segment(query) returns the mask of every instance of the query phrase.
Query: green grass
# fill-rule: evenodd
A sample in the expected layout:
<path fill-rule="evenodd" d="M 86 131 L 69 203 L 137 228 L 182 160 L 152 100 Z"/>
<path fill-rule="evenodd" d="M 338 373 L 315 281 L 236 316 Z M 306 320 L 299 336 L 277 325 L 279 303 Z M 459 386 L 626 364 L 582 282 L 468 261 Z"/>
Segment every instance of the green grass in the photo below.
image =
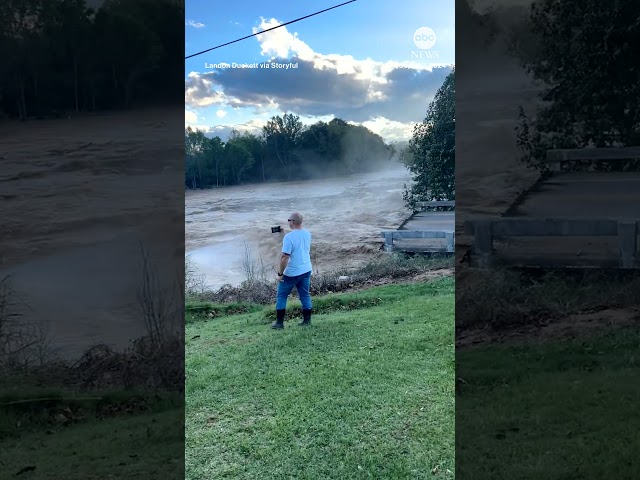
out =
<path fill-rule="evenodd" d="M 453 278 L 435 282 L 379 287 L 356 293 L 316 298 L 312 328 L 302 328 L 288 321 L 284 332 L 269 329 L 272 307 L 251 313 L 214 318 L 192 314 L 186 333 L 186 479 L 232 478 L 237 479 L 345 479 L 386 478 L 401 479 L 454 478 L 454 297 Z"/>
<path fill-rule="evenodd" d="M 240 303 L 236 302 L 228 304 L 197 301 L 188 303 L 185 307 L 185 322 L 189 323 L 193 321 L 220 317 L 258 311 L 262 310 L 262 306 L 249 303 Z"/>
<path fill-rule="evenodd" d="M 0 406 L 0 466 L 1 478 L 8 478 L 27 468 L 36 468 L 22 473 L 18 478 L 41 479 L 61 478 L 73 480 L 78 479 L 173 479 L 183 476 L 184 422 L 183 396 L 177 393 L 147 394 L 143 391 L 117 390 L 80 392 L 65 388 L 40 387 L 30 383 L 31 379 L 23 379 L 21 383 L 1 383 Z"/>
<path fill-rule="evenodd" d="M 0 469 L 2 478 L 10 478 L 26 467 L 36 467 L 31 471 L 25 472 L 15 478 L 42 479 L 94 480 L 113 479 L 130 479 L 141 480 L 150 478 L 172 480 L 183 477 L 183 448 L 182 409 L 174 409 L 149 414 L 121 416 L 102 422 L 94 421 L 62 428 L 53 428 L 47 433 L 28 433 L 16 438 L 3 439 L 0 451 Z"/>
<path fill-rule="evenodd" d="M 578 340 L 523 346 L 497 346 L 468 349 L 456 352 L 457 374 L 460 382 L 456 399 L 457 449 L 457 474 L 467 478 L 516 479 L 575 479 L 640 478 L 640 468 L 636 460 L 640 445 L 637 430 L 637 401 L 640 395 L 640 332 L 631 329 L 612 332 L 603 330 L 596 335 Z"/>

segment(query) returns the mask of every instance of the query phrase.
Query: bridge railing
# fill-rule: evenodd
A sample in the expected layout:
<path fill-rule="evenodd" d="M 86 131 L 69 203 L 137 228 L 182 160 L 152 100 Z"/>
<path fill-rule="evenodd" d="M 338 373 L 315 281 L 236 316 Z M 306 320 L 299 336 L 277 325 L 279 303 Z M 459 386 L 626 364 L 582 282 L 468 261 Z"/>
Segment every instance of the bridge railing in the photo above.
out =
<path fill-rule="evenodd" d="M 480 267 L 489 267 L 497 257 L 493 247 L 495 237 L 618 237 L 618 254 L 606 259 L 593 259 L 593 266 L 600 266 L 604 263 L 615 268 L 640 268 L 640 257 L 638 253 L 638 239 L 640 220 L 636 218 L 583 219 L 557 218 L 480 218 L 467 220 L 464 224 L 464 233 L 474 237 L 471 255 L 474 264 Z M 569 162 L 627 162 L 640 159 L 640 147 L 560 149 L 548 150 L 543 164 L 548 164 L 552 171 L 559 172 L 563 164 Z M 563 266 L 574 263 L 584 266 L 586 259 L 562 258 Z M 548 266 L 547 263 L 556 265 L 551 259 L 538 258 L 536 266 Z"/>
<path fill-rule="evenodd" d="M 552 171 L 561 171 L 562 164 L 567 162 L 586 161 L 594 162 L 605 161 L 615 161 L 622 162 L 640 159 L 640 147 L 608 147 L 604 148 L 559 149 L 548 150 L 546 154 L 546 159 L 541 163 L 548 164 Z"/>
<path fill-rule="evenodd" d="M 444 239 L 444 246 L 441 248 L 436 248 L 430 249 L 430 251 L 439 252 L 441 251 L 451 253 L 455 251 L 455 236 L 454 232 L 440 231 L 415 231 L 394 230 L 390 231 L 384 231 L 380 234 L 385 238 L 384 251 L 391 252 L 394 250 L 394 240 L 415 239 Z"/>
<path fill-rule="evenodd" d="M 640 264 L 637 254 L 637 240 L 640 221 L 633 219 L 628 220 L 616 219 L 535 219 L 502 218 L 498 219 L 479 219 L 469 220 L 464 223 L 465 234 L 474 236 L 473 253 L 477 267 L 488 267 L 493 263 L 494 255 L 494 237 L 546 237 L 561 236 L 586 237 L 617 236 L 619 248 L 617 266 L 621 268 L 638 268 Z"/>
<path fill-rule="evenodd" d="M 451 200 L 453 201 L 432 201 L 420 202 L 416 202 L 415 206 L 422 209 L 425 209 L 441 207 L 450 207 L 455 208 L 455 201 Z"/>

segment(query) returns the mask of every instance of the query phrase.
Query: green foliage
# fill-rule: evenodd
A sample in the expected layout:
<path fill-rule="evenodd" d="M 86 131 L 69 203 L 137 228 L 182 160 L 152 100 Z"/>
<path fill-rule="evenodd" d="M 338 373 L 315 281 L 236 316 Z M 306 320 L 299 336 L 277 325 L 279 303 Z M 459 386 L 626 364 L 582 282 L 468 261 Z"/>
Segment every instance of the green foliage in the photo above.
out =
<path fill-rule="evenodd" d="M 293 171 L 293 167 L 296 162 L 296 156 L 294 152 L 294 147 L 298 144 L 303 127 L 303 125 L 298 116 L 286 113 L 282 116 L 275 116 L 271 118 L 263 128 L 263 137 L 267 151 L 270 156 L 275 157 L 282 167 L 286 175 L 286 180 L 291 180 Z"/>
<path fill-rule="evenodd" d="M 0 71 L 0 114 L 21 119 L 62 115 L 66 112 L 75 112 L 127 107 L 140 104 L 183 100 L 176 93 L 181 91 L 182 75 L 183 7 L 180 2 L 165 0 L 108 0 L 96 11 L 87 7 L 85 0 L 17 0 L 0 3 L 0 55 L 3 60 L 3 67 Z"/>
<path fill-rule="evenodd" d="M 545 103 L 537 112 L 533 122 L 528 119 L 524 111 L 520 111 L 520 124 L 517 129 L 518 143 L 523 153 L 522 161 L 531 167 L 539 168 L 547 149 L 622 146 L 640 145 L 640 86 L 637 69 L 638 47 L 640 43 L 640 24 L 637 20 L 637 1 L 602 2 L 591 0 L 571 0 L 565 1 L 543 0 L 532 5 L 529 18 L 524 27 L 526 42 L 512 43 L 513 50 L 531 75 L 546 86 L 542 99 Z M 637 169 L 640 165 L 636 162 L 630 162 L 622 169 Z M 603 163 L 596 168 L 607 170 L 614 168 L 611 164 Z M 575 163 L 568 168 L 584 168 Z"/>
<path fill-rule="evenodd" d="M 414 127 L 413 137 L 409 143 L 409 155 L 404 154 L 403 158 L 406 165 L 413 174 L 415 183 L 412 187 L 404 191 L 404 199 L 409 207 L 413 207 L 416 201 L 441 200 L 455 200 L 455 69 L 447 77 L 435 96 L 434 101 L 430 104 L 424 121 Z"/>
<path fill-rule="evenodd" d="M 240 184 L 245 176 L 250 170 L 254 164 L 255 160 L 248 144 L 249 141 L 236 132 L 232 132 L 231 137 L 224 147 L 225 160 L 225 164 L 230 171 L 234 183 Z"/>
<path fill-rule="evenodd" d="M 233 131 L 225 144 L 219 137 L 208 138 L 202 131 L 193 131 L 189 126 L 185 132 L 185 185 L 187 189 L 206 188 L 233 185 L 250 182 L 259 182 L 324 178 L 333 176 L 371 171 L 389 164 L 393 150 L 381 137 L 361 126 L 351 125 L 340 119 L 335 119 L 328 123 L 320 122 L 305 127 L 296 115 L 286 113 L 282 116 L 274 116 L 264 127 L 261 136 Z"/>

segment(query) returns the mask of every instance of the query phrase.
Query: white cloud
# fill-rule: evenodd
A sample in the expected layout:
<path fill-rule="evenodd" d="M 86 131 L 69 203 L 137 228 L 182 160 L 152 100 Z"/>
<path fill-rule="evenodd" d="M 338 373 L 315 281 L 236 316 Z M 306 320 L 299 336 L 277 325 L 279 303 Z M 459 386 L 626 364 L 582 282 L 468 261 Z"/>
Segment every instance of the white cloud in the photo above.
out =
<path fill-rule="evenodd" d="M 316 52 L 308 45 L 297 37 L 297 33 L 290 33 L 285 26 L 256 36 L 261 47 L 261 55 L 273 58 L 289 58 L 295 55 L 297 59 L 314 62 L 314 68 L 335 70 L 339 74 L 353 74 L 355 79 L 386 83 L 384 75 L 393 69 L 398 67 L 419 70 L 431 70 L 435 66 L 448 66 L 448 64 L 427 63 L 410 60 L 400 62 L 396 61 L 381 62 L 370 59 L 358 60 L 351 55 L 329 54 L 323 54 Z M 254 33 L 281 25 L 279 21 L 275 19 L 266 20 L 262 17 L 259 27 L 252 28 Z"/>
<path fill-rule="evenodd" d="M 261 55 L 282 58 L 288 58 L 290 54 L 294 54 L 301 59 L 306 60 L 311 60 L 314 54 L 313 50 L 305 43 L 298 38 L 296 33 L 292 34 L 287 31 L 286 27 L 281 27 L 274 30 L 256 36 L 261 46 Z M 253 34 L 282 24 L 275 19 L 266 20 L 262 17 L 259 27 L 253 27 Z"/>
<path fill-rule="evenodd" d="M 227 112 L 223 110 L 219 110 L 216 112 L 216 116 L 219 118 L 222 118 L 226 116 L 227 114 Z"/>
<path fill-rule="evenodd" d="M 224 97 L 222 93 L 214 90 L 214 86 L 212 82 L 197 72 L 190 72 L 185 85 L 185 104 L 195 108 L 196 107 L 206 107 L 215 104 L 223 103 Z"/>
<path fill-rule="evenodd" d="M 194 130 L 208 131 L 211 127 L 201 122 L 207 119 L 203 116 L 197 114 L 199 113 L 193 111 L 189 109 L 185 109 L 185 129 L 190 126 Z"/>
<path fill-rule="evenodd" d="M 222 69 L 204 72 L 191 72 L 185 82 L 185 101 L 187 106 L 195 110 L 214 105 L 218 106 L 217 119 L 223 118 L 222 111 L 250 109 L 252 115 L 263 118 L 288 112 L 298 115 L 305 124 L 328 118 L 338 118 L 367 127 L 388 141 L 406 140 L 410 138 L 414 123 L 422 120 L 429 103 L 449 72 L 451 65 L 437 65 L 415 60 L 379 62 L 369 58 L 357 59 L 350 55 L 318 53 L 284 26 L 256 36 L 262 55 L 273 61 L 298 63 L 298 69 Z M 266 20 L 262 18 L 259 26 L 253 29 L 254 33 L 280 25 L 276 19 Z M 230 125 L 217 125 L 216 129 L 228 130 Z M 253 125 L 245 124 L 237 128 L 252 129 Z"/>
<path fill-rule="evenodd" d="M 225 124 L 212 126 L 191 126 L 195 130 L 200 130 L 204 132 L 206 136 L 211 137 L 219 136 L 222 141 L 227 141 L 232 130 L 236 130 L 242 133 L 247 132 L 259 136 L 262 134 L 262 127 L 266 124 L 266 120 L 258 119 L 254 119 L 244 123 L 232 125 Z"/>
<path fill-rule="evenodd" d="M 185 20 L 185 25 L 188 26 L 199 29 L 200 28 L 204 28 L 205 26 L 205 24 L 191 20 L 187 20 L 186 22 Z"/>
<path fill-rule="evenodd" d="M 363 122 L 361 124 L 373 132 L 381 136 L 386 142 L 401 141 L 405 141 L 410 139 L 413 133 L 414 123 L 406 123 L 394 121 L 382 117 L 378 117 L 372 120 Z"/>
<path fill-rule="evenodd" d="M 185 109 L 185 124 L 193 124 L 197 123 L 198 119 L 198 117 L 197 113 L 190 110 Z"/>
<path fill-rule="evenodd" d="M 360 61 L 344 57 L 333 62 L 333 67 L 316 68 L 315 63 L 294 58 L 290 59 L 299 67 L 291 70 L 273 69 L 235 69 L 231 68 L 203 73 L 191 72 L 185 82 L 185 104 L 194 109 L 215 105 L 230 108 L 251 108 L 256 116 L 266 109 L 311 116 L 332 115 L 343 119 L 362 122 L 380 116 L 396 121 L 420 121 L 424 115 L 427 105 L 451 69 L 408 68 L 400 68 L 398 62 L 377 63 L 370 60 Z M 353 62 L 349 73 L 343 73 L 349 61 Z"/>

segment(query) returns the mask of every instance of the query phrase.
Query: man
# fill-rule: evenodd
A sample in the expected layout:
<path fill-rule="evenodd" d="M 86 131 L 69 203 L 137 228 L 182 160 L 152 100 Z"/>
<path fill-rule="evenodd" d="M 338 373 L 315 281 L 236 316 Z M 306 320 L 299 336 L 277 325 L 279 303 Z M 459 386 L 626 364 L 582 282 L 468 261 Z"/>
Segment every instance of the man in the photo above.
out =
<path fill-rule="evenodd" d="M 311 236 L 310 232 L 302 228 L 303 217 L 299 212 L 292 213 L 288 220 L 291 231 L 284 236 L 282 250 L 277 275 L 278 285 L 276 303 L 276 320 L 272 325 L 273 329 L 283 329 L 286 310 L 287 298 L 295 286 L 302 304 L 303 321 L 298 325 L 303 326 L 309 326 L 311 321 L 312 300 L 309 292 L 312 267 L 310 256 Z"/>

